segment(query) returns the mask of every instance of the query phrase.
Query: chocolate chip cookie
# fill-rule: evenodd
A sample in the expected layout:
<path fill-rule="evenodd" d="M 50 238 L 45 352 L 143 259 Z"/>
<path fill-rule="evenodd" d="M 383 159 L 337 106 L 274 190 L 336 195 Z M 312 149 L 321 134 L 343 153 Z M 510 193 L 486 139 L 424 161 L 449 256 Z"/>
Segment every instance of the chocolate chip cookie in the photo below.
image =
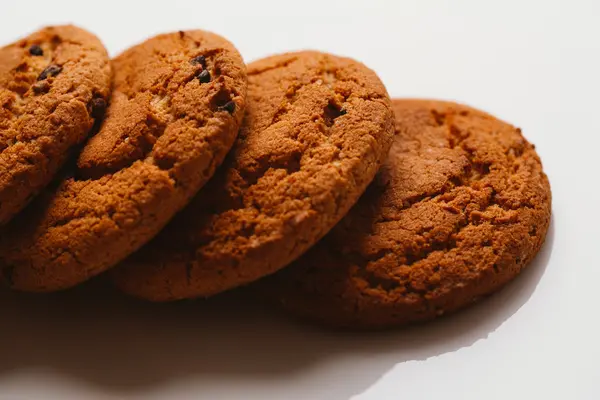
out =
<path fill-rule="evenodd" d="M 394 100 L 397 136 L 386 162 L 364 195 L 349 213 L 324 239 L 288 268 L 258 284 L 257 289 L 293 313 L 334 326 L 357 328 L 382 328 L 428 320 L 459 309 L 497 290 L 514 278 L 532 259 L 544 242 L 551 215 L 551 195 L 549 183 L 534 147 L 523 138 L 520 130 L 487 114 L 465 106 L 440 101 Z"/>
<path fill-rule="evenodd" d="M 157 238 L 113 271 L 116 283 L 125 292 L 149 300 L 160 301 L 209 296 L 252 281 L 276 271 L 295 259 L 329 231 L 356 201 L 373 178 L 388 152 L 394 134 L 391 104 L 385 88 L 375 73 L 356 61 L 316 52 L 299 52 L 275 56 L 252 63 L 248 68 L 249 87 L 247 112 L 236 143 L 225 164 L 185 210 L 177 216 Z"/>
<path fill-rule="evenodd" d="M 70 148 L 84 139 L 96 121 L 102 118 L 109 94 L 111 81 L 111 71 L 107 52 L 98 38 L 85 30 L 72 26 L 59 26 L 45 28 L 27 37 L 0 49 L 0 225 L 4 224 L 24 207 L 42 188 L 46 186 L 67 158 Z"/>
<path fill-rule="evenodd" d="M 77 160 L 74 170 L 12 222 L 0 240 L 0 262 L 5 280 L 14 288 L 29 291 L 49 291 L 70 287 L 111 267 L 153 237 L 191 198 L 209 178 L 224 158 L 234 141 L 244 112 L 247 81 L 245 65 L 238 51 L 222 37 L 204 31 L 189 31 L 160 35 L 128 50 L 114 60 L 114 88 L 105 120 L 99 132 L 87 142 Z"/>

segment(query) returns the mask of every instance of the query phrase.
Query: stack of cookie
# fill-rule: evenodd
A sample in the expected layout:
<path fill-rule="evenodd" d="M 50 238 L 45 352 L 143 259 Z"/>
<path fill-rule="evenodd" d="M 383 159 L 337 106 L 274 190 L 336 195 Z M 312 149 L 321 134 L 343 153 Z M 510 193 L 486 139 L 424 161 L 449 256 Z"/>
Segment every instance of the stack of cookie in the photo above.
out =
<path fill-rule="evenodd" d="M 155 302 L 211 296 L 253 282 L 257 293 L 291 312 L 327 324 L 352 328 L 380 328 L 424 321 L 461 308 L 497 290 L 517 275 L 539 251 L 549 227 L 551 200 L 549 183 L 533 146 L 524 139 L 520 130 L 483 112 L 459 104 L 422 100 L 391 100 L 377 75 L 358 61 L 317 52 L 301 52 L 277 55 L 246 65 L 235 47 L 220 36 L 204 31 L 184 31 L 156 36 L 110 60 L 99 39 L 80 28 L 66 26 L 47 28 L 0 50 L 0 267 L 4 283 L 18 291 L 45 292 L 67 289 L 106 271 L 117 287 L 128 294 Z"/>

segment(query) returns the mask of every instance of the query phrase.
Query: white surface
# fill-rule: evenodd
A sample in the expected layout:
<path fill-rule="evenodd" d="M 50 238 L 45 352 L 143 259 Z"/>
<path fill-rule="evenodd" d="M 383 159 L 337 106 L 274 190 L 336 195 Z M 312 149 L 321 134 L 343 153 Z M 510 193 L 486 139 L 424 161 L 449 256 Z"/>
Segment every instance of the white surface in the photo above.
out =
<path fill-rule="evenodd" d="M 286 50 L 315 48 L 353 57 L 377 70 L 392 96 L 413 96 L 455 99 L 486 110 L 523 128 L 525 136 L 536 144 L 553 187 L 553 225 L 541 257 L 516 281 L 504 291 L 469 311 L 420 328 L 382 334 L 340 335 L 309 328 L 240 301 L 225 298 L 216 302 L 155 306 L 139 304 L 95 290 L 91 294 L 71 293 L 53 297 L 22 297 L 4 293 L 0 297 L 0 399 L 317 399 L 444 399 L 448 400 L 511 399 L 600 399 L 600 325 L 599 190 L 600 100 L 600 1 L 480 1 L 329 1 L 268 2 L 250 1 L 82 1 L 4 1 L 0 6 L 0 41 L 6 43 L 44 24 L 74 22 L 99 34 L 112 55 L 155 33 L 190 28 L 210 29 L 231 39 L 248 61 Z"/>

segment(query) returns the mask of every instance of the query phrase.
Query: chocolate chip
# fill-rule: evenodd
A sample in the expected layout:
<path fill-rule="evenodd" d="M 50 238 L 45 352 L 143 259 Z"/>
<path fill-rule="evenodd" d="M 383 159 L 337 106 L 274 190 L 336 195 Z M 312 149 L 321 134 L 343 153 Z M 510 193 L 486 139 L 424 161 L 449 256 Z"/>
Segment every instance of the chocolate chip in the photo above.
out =
<path fill-rule="evenodd" d="M 218 107 L 218 110 L 222 111 L 226 111 L 230 113 L 231 114 L 235 111 L 236 105 L 234 101 L 230 101 L 228 102 L 222 106 Z"/>
<path fill-rule="evenodd" d="M 38 81 L 47 79 L 49 77 L 54 77 L 58 75 L 62 70 L 62 66 L 54 65 L 54 64 L 49 66 L 41 72 L 37 79 Z"/>
<path fill-rule="evenodd" d="M 201 55 L 200 56 L 194 57 L 194 58 L 190 60 L 190 62 L 192 65 L 196 65 L 200 64 L 203 68 L 206 68 L 206 60 L 205 56 Z"/>
<path fill-rule="evenodd" d="M 50 87 L 49 83 L 45 80 L 37 82 L 36 83 L 32 85 L 32 89 L 35 94 L 39 94 L 46 93 L 49 91 Z"/>
<path fill-rule="evenodd" d="M 99 97 L 91 100 L 90 105 L 90 110 L 91 108 L 90 114 L 92 118 L 97 119 L 102 118 L 104 115 L 107 106 L 106 102 L 103 98 Z"/>
<path fill-rule="evenodd" d="M 32 45 L 29 49 L 29 53 L 34 56 L 43 56 L 43 49 L 38 45 Z"/>
<path fill-rule="evenodd" d="M 208 72 L 209 71 L 205 69 L 197 75 L 198 80 L 199 78 L 200 83 L 206 83 L 210 82 L 211 78 L 210 73 Z"/>

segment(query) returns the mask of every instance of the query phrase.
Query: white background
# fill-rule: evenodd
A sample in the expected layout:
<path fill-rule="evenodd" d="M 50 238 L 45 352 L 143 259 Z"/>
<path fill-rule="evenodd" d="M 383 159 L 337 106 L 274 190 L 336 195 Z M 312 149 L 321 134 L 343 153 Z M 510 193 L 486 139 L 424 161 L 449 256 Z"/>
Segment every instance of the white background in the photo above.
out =
<path fill-rule="evenodd" d="M 226 297 L 216 301 L 157 306 L 136 303 L 94 286 L 57 296 L 37 297 L 0 294 L 0 399 L 295 399 L 444 399 L 448 400 L 511 399 L 600 399 L 600 216 L 600 166 L 600 0 L 530 1 L 330 1 L 263 2 L 259 1 L 81 1 L 3 1 L 0 5 L 0 42 L 7 43 L 45 24 L 73 22 L 100 35 L 112 55 L 158 32 L 202 27 L 230 38 L 248 62 L 281 51 L 311 48 L 354 57 L 377 71 L 393 97 L 429 97 L 458 100 L 488 111 L 522 128 L 527 138 L 537 145 L 553 189 L 553 221 L 545 248 L 530 268 L 504 291 L 468 311 L 422 327 L 377 334 L 347 335 L 325 332 L 292 321 L 240 299 Z"/>

